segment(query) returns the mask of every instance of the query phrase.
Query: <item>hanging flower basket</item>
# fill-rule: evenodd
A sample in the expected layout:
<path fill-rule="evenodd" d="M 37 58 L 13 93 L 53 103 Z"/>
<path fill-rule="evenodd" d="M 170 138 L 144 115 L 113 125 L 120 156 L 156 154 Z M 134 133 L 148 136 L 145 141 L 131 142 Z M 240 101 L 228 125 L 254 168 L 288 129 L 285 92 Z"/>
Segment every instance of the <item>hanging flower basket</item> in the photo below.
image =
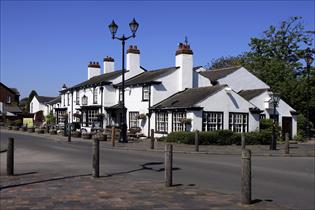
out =
<path fill-rule="evenodd" d="M 192 119 L 188 118 L 183 118 L 179 121 L 183 124 L 190 125 L 192 121 Z"/>
<path fill-rule="evenodd" d="M 142 113 L 140 114 L 139 114 L 137 118 L 143 120 L 147 119 L 146 118 L 146 114 Z"/>
<path fill-rule="evenodd" d="M 96 116 L 98 120 L 101 120 L 106 116 L 102 113 L 98 113 Z"/>
<path fill-rule="evenodd" d="M 77 118 L 81 118 L 81 114 L 77 113 L 74 113 L 73 116 Z"/>

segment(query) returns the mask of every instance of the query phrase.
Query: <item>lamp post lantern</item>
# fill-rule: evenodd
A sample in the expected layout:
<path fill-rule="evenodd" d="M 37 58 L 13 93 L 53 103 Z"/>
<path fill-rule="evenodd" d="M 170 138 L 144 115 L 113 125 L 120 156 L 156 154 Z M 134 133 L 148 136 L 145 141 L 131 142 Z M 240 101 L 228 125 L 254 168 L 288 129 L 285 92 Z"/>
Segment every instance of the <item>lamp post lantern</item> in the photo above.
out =
<path fill-rule="evenodd" d="M 125 41 L 131 38 L 135 38 L 136 36 L 136 32 L 139 26 L 139 25 L 136 21 L 134 17 L 133 19 L 129 24 L 130 29 L 132 33 L 132 35 L 125 37 L 124 33 L 121 37 L 116 37 L 116 33 L 118 29 L 118 25 L 113 20 L 109 26 L 108 26 L 110 31 L 112 35 L 112 39 L 116 39 L 121 41 L 122 43 L 122 83 L 121 87 L 122 99 L 120 103 L 121 103 L 122 114 L 120 118 L 120 127 L 121 131 L 120 138 L 120 142 L 127 143 L 127 129 L 126 116 L 125 99 Z"/>
<path fill-rule="evenodd" d="M 311 98 L 310 93 L 311 95 L 310 88 L 310 68 L 312 63 L 314 59 L 312 56 L 312 53 L 309 47 L 308 49 L 307 47 L 305 57 L 305 61 L 307 65 L 307 98 L 307 107 L 306 107 L 308 123 L 307 124 L 307 135 L 309 140 L 311 139 L 310 126 L 310 100 Z"/>
<path fill-rule="evenodd" d="M 272 140 L 270 146 L 270 150 L 276 150 L 277 145 L 276 138 L 276 108 L 277 107 L 280 100 L 279 94 L 275 93 L 272 93 L 271 98 L 271 102 L 273 105 L 273 119 L 272 136 Z"/>

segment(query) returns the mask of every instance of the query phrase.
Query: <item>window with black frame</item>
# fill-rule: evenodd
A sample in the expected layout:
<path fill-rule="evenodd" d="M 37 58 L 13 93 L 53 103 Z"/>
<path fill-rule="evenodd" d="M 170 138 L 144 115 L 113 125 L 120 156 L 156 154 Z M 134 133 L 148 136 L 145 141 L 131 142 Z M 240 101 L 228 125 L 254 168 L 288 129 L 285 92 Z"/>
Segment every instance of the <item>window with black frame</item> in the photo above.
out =
<path fill-rule="evenodd" d="M 119 102 L 121 102 L 123 97 L 122 96 L 122 91 L 123 90 L 119 89 Z"/>
<path fill-rule="evenodd" d="M 186 112 L 173 112 L 172 115 L 172 130 L 173 132 L 180 131 L 185 131 L 186 129 L 185 123 L 183 123 L 183 121 L 186 117 Z"/>
<path fill-rule="evenodd" d="M 156 125 L 156 132 L 163 133 L 168 133 L 168 113 L 166 112 L 157 112 L 155 117 Z"/>
<path fill-rule="evenodd" d="M 229 113 L 229 129 L 233 131 L 233 132 L 237 132 L 239 133 L 244 132 L 248 132 L 248 113 Z"/>
<path fill-rule="evenodd" d="M 139 117 L 139 112 L 129 112 L 129 128 L 138 128 L 139 126 L 139 122 L 138 115 Z"/>
<path fill-rule="evenodd" d="M 222 130 L 223 128 L 223 112 L 203 112 L 203 118 L 202 127 L 202 131 L 207 131 Z"/>
<path fill-rule="evenodd" d="M 79 105 L 80 104 L 79 91 L 80 90 L 76 91 L 76 105 Z"/>
<path fill-rule="evenodd" d="M 98 99 L 97 95 L 98 97 L 97 90 L 96 88 L 95 88 L 93 88 L 93 104 L 97 104 Z"/>
<path fill-rule="evenodd" d="M 69 107 L 70 105 L 70 95 L 71 94 L 67 93 L 67 103 Z"/>
<path fill-rule="evenodd" d="M 150 93 L 150 86 L 143 86 L 142 91 L 142 100 L 144 101 L 148 101 L 150 96 L 149 91 Z"/>

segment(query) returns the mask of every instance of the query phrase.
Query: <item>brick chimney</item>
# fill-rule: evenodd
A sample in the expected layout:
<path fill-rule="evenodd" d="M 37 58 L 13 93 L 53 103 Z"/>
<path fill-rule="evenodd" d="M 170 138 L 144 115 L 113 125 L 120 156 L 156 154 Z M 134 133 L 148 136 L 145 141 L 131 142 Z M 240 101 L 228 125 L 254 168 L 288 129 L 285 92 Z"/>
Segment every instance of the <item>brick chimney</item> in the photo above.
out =
<path fill-rule="evenodd" d="M 104 74 L 107 73 L 114 72 L 114 59 L 111 57 L 107 56 L 103 59 L 104 73 Z"/>
<path fill-rule="evenodd" d="M 193 86 L 193 52 L 188 43 L 187 42 L 185 43 L 179 43 L 178 48 L 176 52 L 176 67 L 179 67 L 179 91 L 181 91 L 187 88 L 192 88 Z"/>
<path fill-rule="evenodd" d="M 97 76 L 101 74 L 100 69 L 100 67 L 99 62 L 90 62 L 88 65 L 88 79 L 93 78 L 91 77 Z"/>

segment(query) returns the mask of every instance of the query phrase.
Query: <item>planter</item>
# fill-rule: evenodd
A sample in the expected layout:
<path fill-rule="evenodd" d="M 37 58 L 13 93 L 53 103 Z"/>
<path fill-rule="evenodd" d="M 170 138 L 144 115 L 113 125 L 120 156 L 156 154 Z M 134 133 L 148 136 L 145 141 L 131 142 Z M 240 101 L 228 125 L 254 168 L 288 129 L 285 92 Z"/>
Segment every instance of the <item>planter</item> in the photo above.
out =
<path fill-rule="evenodd" d="M 80 136 L 84 139 L 91 139 L 92 135 L 89 133 L 84 133 Z"/>
<path fill-rule="evenodd" d="M 24 127 L 24 126 L 19 129 L 19 130 L 23 132 L 26 132 L 27 131 L 27 127 Z"/>
<path fill-rule="evenodd" d="M 57 135 L 57 131 L 58 130 L 52 129 L 49 131 L 50 135 Z"/>
<path fill-rule="evenodd" d="M 44 134 L 45 130 L 43 129 L 37 129 L 36 133 L 37 132 L 39 134 Z"/>
<path fill-rule="evenodd" d="M 80 138 L 81 136 L 81 132 L 77 131 L 73 131 L 75 132 L 71 132 L 71 136 L 73 137 Z"/>
<path fill-rule="evenodd" d="M 102 133 L 97 133 L 93 135 L 93 139 L 96 140 L 103 141 L 107 141 L 107 135 Z"/>
<path fill-rule="evenodd" d="M 35 128 L 27 128 L 27 131 L 30 133 L 34 133 L 35 132 Z"/>

